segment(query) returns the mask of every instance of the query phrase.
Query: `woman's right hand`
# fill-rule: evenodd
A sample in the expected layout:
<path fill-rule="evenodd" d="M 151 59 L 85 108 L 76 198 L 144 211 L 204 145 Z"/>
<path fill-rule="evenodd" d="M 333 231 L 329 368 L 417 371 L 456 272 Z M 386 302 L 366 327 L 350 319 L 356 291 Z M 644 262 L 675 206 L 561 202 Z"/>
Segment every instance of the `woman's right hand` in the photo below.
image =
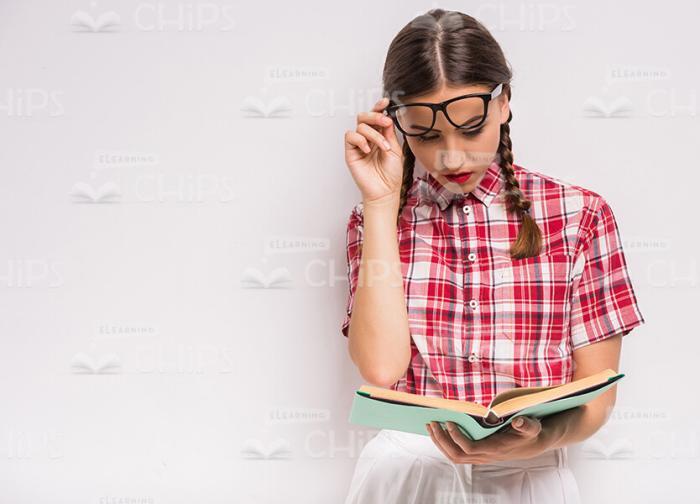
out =
<path fill-rule="evenodd" d="M 400 196 L 403 174 L 403 154 L 397 139 L 393 122 L 390 117 L 382 113 L 388 104 L 388 98 L 383 96 L 375 105 L 371 111 L 357 114 L 357 127 L 355 131 L 348 130 L 345 134 L 345 159 L 352 176 L 362 194 L 364 203 L 379 202 Z"/>

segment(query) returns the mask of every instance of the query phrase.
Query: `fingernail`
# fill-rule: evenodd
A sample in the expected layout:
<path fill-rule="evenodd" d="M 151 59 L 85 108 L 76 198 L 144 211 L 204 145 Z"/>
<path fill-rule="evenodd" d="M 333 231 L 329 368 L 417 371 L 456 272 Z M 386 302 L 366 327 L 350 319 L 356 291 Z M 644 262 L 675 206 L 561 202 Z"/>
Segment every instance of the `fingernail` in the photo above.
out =
<path fill-rule="evenodd" d="M 522 417 L 518 417 L 514 422 L 515 426 L 519 427 L 523 425 L 523 421 Z"/>
<path fill-rule="evenodd" d="M 390 150 L 391 148 L 391 146 L 388 141 L 384 141 L 383 144 L 386 150 Z"/>

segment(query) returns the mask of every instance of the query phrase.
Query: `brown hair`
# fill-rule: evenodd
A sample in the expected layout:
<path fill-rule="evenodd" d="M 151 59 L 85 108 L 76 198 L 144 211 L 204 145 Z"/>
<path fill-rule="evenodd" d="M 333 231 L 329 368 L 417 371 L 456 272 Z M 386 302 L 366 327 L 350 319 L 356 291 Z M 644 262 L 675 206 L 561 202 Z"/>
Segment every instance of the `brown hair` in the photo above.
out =
<path fill-rule="evenodd" d="M 493 87 L 503 82 L 503 91 L 510 101 L 512 72 L 499 45 L 486 28 L 476 19 L 463 13 L 435 8 L 409 22 L 393 39 L 388 50 L 383 73 L 383 96 L 403 98 L 428 93 L 444 82 L 452 86 L 484 84 Z M 515 212 L 520 216 L 521 224 L 516 241 L 511 245 L 510 252 L 512 258 L 520 258 L 538 255 L 541 250 L 541 231 L 529 212 L 531 202 L 525 198 L 514 175 L 512 146 L 509 123 L 512 119 L 512 111 L 507 122 L 501 125 L 500 139 L 497 156 L 505 181 L 506 209 L 510 212 Z M 404 165 L 398 221 L 407 199 L 407 194 L 413 182 L 415 158 L 406 140 L 403 144 Z"/>

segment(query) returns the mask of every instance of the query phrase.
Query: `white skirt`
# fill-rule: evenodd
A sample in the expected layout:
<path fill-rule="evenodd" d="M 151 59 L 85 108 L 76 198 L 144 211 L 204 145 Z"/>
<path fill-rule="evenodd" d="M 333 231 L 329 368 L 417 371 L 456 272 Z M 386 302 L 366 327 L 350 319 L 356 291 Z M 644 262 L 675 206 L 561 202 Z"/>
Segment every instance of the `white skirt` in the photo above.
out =
<path fill-rule="evenodd" d="M 548 504 L 553 503 L 580 504 L 579 488 L 568 464 L 566 447 L 550 450 L 534 458 L 517 460 L 501 461 L 491 464 L 454 464 L 444 455 L 429 436 L 383 429 L 364 446 L 357 461 L 345 504 Z"/>

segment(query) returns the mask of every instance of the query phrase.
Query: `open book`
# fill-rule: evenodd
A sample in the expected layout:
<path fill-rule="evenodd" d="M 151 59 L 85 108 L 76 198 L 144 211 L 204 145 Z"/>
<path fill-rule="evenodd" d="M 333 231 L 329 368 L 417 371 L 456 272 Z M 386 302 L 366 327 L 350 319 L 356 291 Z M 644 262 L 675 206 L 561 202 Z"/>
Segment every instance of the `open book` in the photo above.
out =
<path fill-rule="evenodd" d="M 624 374 L 607 369 L 593 375 L 560 385 L 541 387 L 521 387 L 498 393 L 487 406 L 471 402 L 419 395 L 363 384 L 355 393 L 348 422 L 374 427 L 428 435 L 425 425 L 433 420 L 443 424 L 449 420 L 458 425 L 464 434 L 473 440 L 483 439 L 508 425 L 517 416 L 528 416 L 540 418 L 583 405 L 613 386 Z"/>

